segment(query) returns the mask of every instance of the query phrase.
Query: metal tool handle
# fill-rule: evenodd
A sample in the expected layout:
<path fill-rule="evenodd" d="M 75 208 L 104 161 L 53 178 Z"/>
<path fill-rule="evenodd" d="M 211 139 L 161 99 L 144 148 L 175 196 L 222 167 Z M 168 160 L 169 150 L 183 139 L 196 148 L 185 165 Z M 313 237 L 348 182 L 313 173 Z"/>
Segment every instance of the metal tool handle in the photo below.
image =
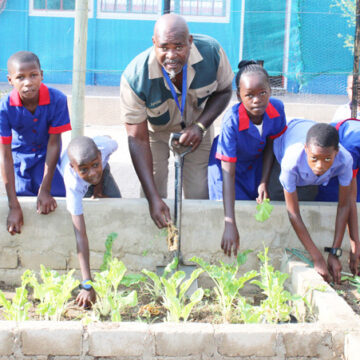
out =
<path fill-rule="evenodd" d="M 182 134 L 183 133 L 172 133 L 170 134 L 169 143 L 169 147 L 172 152 L 173 150 L 173 152 L 175 156 L 178 155 L 182 157 L 183 157 L 190 152 L 191 152 L 192 148 L 193 147 L 183 146 L 183 145 L 179 143 L 180 138 Z"/>

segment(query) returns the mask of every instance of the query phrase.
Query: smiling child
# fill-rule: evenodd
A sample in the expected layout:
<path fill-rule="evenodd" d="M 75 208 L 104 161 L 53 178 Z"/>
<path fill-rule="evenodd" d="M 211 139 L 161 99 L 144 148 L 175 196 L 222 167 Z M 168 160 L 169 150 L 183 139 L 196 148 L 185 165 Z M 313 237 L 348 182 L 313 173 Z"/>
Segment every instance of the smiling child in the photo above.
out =
<path fill-rule="evenodd" d="M 70 142 L 66 153 L 63 154 L 61 161 L 61 170 L 63 174 L 66 190 L 66 199 L 67 209 L 71 214 L 77 245 L 78 257 L 82 276 L 81 291 L 75 300 L 79 306 L 89 307 L 94 303 L 96 298 L 94 290 L 88 282 L 91 278 L 89 255 L 89 246 L 82 204 L 83 197 L 88 197 L 99 198 L 103 197 L 120 198 L 121 196 L 119 189 L 110 172 L 110 168 L 108 162 L 110 155 L 117 149 L 118 145 L 116 141 L 107 136 L 97 136 L 92 139 L 85 136 L 80 136 L 75 138 Z"/>

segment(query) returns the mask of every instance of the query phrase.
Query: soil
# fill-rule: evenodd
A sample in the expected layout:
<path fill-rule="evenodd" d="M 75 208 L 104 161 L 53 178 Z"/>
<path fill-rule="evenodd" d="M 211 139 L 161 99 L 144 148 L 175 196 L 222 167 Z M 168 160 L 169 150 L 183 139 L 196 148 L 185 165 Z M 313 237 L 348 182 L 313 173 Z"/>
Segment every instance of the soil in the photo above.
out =
<path fill-rule="evenodd" d="M 343 282 L 339 285 L 333 285 L 333 287 L 341 297 L 343 297 L 345 301 L 346 301 L 356 314 L 360 315 L 360 293 L 358 292 L 356 287 L 352 285 L 349 281 L 341 281 Z"/>

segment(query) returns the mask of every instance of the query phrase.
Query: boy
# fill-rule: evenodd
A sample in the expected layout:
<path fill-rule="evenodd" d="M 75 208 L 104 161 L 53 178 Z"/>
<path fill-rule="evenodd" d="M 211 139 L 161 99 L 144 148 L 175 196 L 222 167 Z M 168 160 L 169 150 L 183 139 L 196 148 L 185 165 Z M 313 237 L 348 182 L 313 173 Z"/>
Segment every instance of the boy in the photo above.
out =
<path fill-rule="evenodd" d="M 61 160 L 61 169 L 64 179 L 66 190 L 66 202 L 68 211 L 71 213 L 77 245 L 78 258 L 83 281 L 80 286 L 81 290 L 76 299 L 77 304 L 88 309 L 96 299 L 94 290 L 88 282 L 91 278 L 89 258 L 89 247 L 82 205 L 82 198 L 91 196 L 94 198 L 109 197 L 120 198 L 121 194 L 110 172 L 108 161 L 111 154 L 116 150 L 118 146 L 116 141 L 107 136 L 98 136 L 93 139 L 83 136 L 73 138 L 69 145 Z"/>
<path fill-rule="evenodd" d="M 353 175 L 356 180 L 352 181 L 351 185 L 350 210 L 348 225 L 351 249 L 349 264 L 351 271 L 354 275 L 358 275 L 358 269 L 360 254 L 360 246 L 358 228 L 358 222 L 356 201 L 360 201 L 360 193 L 356 190 L 359 186 L 359 172 L 358 172 L 360 165 L 360 120 L 352 119 L 348 119 L 340 122 L 330 124 L 338 130 L 340 144 L 351 154 L 353 161 Z M 339 185 L 337 178 L 333 178 L 326 187 L 322 185 L 319 188 L 319 193 L 317 197 L 317 201 L 337 201 Z"/>
<path fill-rule="evenodd" d="M 338 258 L 341 254 L 341 245 L 350 209 L 350 186 L 352 179 L 352 157 L 339 143 L 339 137 L 335 128 L 328 124 L 321 123 L 317 124 L 309 120 L 294 119 L 288 125 L 287 131 L 280 137 L 274 140 L 274 153 L 281 166 L 281 171 L 279 179 L 283 187 L 286 205 L 290 221 L 298 237 L 312 258 L 315 270 L 329 283 L 331 274 L 336 284 L 340 282 L 341 263 Z M 300 213 L 296 186 L 318 185 L 327 184 L 332 177 L 338 177 L 339 183 L 339 198 L 336 218 L 334 240 L 331 248 L 324 248 L 329 253 L 327 265 L 321 253 L 312 240 L 302 220 Z"/>
<path fill-rule="evenodd" d="M 57 168 L 61 146 L 61 133 L 71 129 L 66 96 L 56 89 L 46 87 L 42 82 L 43 74 L 38 57 L 33 52 L 21 51 L 12 55 L 8 61 L 8 81 L 14 88 L 11 93 L 2 99 L 0 105 L 0 167 L 8 198 L 9 206 L 9 213 L 7 219 L 7 228 L 10 234 L 20 233 L 23 222 L 23 216 L 21 207 L 16 196 L 37 196 L 37 212 L 44 214 L 54 211 L 57 205 L 53 196 L 65 196 L 65 189 L 61 174 Z"/>

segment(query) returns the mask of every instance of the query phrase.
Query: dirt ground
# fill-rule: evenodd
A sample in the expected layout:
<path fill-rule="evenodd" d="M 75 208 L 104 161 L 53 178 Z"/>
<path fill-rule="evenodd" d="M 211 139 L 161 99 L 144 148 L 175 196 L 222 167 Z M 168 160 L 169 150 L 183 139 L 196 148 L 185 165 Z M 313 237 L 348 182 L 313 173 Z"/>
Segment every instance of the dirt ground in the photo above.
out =
<path fill-rule="evenodd" d="M 335 285 L 333 286 L 334 288 L 340 296 L 344 298 L 345 302 L 346 301 L 356 314 L 360 315 L 360 294 L 357 290 L 356 287 L 350 284 L 349 281 L 343 281 L 341 285 Z"/>

